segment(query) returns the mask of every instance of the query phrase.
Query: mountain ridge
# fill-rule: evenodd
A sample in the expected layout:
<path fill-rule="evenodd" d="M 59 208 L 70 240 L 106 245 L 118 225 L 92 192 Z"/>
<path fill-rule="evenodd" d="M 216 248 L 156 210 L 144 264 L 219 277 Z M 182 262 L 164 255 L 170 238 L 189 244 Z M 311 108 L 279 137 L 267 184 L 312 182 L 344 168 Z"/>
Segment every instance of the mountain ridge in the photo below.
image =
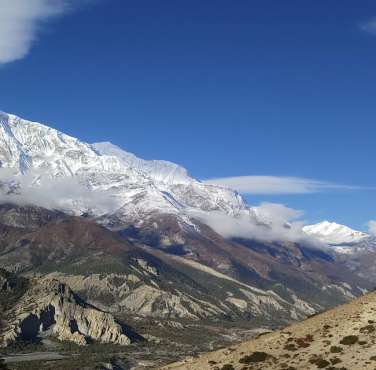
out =
<path fill-rule="evenodd" d="M 113 227 L 117 223 L 118 227 L 138 220 L 142 217 L 148 217 L 155 212 L 160 213 L 175 214 L 183 224 L 193 225 L 190 220 L 198 212 L 203 212 L 209 217 L 218 212 L 237 218 L 244 219 L 256 224 L 270 224 L 268 218 L 258 213 L 258 208 L 249 206 L 237 192 L 221 186 L 205 184 L 191 177 L 185 168 L 169 161 L 159 160 L 144 160 L 109 142 L 103 142 L 88 144 L 43 124 L 26 120 L 14 115 L 0 112 L 0 164 L 0 170 L 13 170 L 5 179 L 0 176 L 4 193 L 13 193 L 22 192 L 21 186 L 15 186 L 14 180 L 25 174 L 30 177 L 27 187 L 33 188 L 40 183 L 52 181 L 48 188 L 55 187 L 55 182 L 65 178 L 73 178 L 77 182 L 76 191 L 78 200 L 67 199 L 62 207 L 63 212 L 69 211 L 77 215 L 87 213 L 97 216 L 109 215 Z M 315 225 L 307 225 L 302 228 L 302 234 L 330 245 L 361 242 L 368 238 L 368 234 L 352 230 L 346 226 L 324 221 Z M 95 198 L 103 198 L 101 203 L 97 200 L 97 204 L 88 196 L 81 196 L 86 192 L 95 192 Z"/>
<path fill-rule="evenodd" d="M 218 210 L 233 214 L 246 209 L 246 205 L 240 196 L 231 190 L 216 186 L 209 186 L 189 177 L 186 170 L 179 166 L 165 161 L 145 161 L 117 148 L 117 156 L 101 154 L 100 151 L 109 151 L 108 144 L 105 149 L 101 144 L 91 145 L 41 124 L 24 120 L 16 116 L 2 113 L 0 120 L 0 164 L 2 169 L 11 169 L 17 172 L 12 174 L 14 180 L 21 175 L 29 174 L 33 177 L 32 182 L 33 186 L 43 179 L 46 180 L 76 177 L 84 189 L 105 192 L 115 204 L 115 208 L 120 219 L 124 220 L 130 215 L 135 217 L 140 214 L 147 214 L 154 211 L 177 214 L 184 220 L 185 216 L 180 210 L 192 207 L 206 211 L 211 210 Z M 66 210 L 93 213 L 97 215 L 105 211 L 92 209 L 84 200 L 78 205 L 73 202 Z M 111 151 L 115 150 L 112 144 Z"/>

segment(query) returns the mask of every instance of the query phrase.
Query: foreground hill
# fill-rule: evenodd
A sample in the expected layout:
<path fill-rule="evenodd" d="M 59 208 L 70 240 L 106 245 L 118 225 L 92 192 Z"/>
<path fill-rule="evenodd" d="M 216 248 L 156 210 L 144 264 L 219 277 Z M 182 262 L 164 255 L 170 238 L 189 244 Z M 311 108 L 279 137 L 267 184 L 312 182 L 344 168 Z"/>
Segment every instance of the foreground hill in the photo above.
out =
<path fill-rule="evenodd" d="M 286 369 L 290 370 L 309 369 L 340 369 L 345 370 L 376 369 L 376 293 L 372 292 L 349 303 L 310 318 L 297 324 L 292 325 L 282 330 L 261 335 L 258 339 L 215 352 L 203 355 L 197 358 L 190 358 L 178 363 L 172 364 L 163 368 L 163 370 L 207 370 L 211 369 L 236 370 Z"/>

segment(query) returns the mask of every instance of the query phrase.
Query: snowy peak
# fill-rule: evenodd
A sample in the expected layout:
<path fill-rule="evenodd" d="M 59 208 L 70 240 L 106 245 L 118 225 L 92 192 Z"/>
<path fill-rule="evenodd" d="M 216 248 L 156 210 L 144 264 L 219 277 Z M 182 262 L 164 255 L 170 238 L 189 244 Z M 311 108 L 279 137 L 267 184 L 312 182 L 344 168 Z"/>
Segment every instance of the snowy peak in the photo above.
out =
<path fill-rule="evenodd" d="M 110 215 L 121 224 L 137 221 L 156 213 L 177 215 L 181 220 L 186 220 L 186 210 L 192 208 L 204 211 L 220 211 L 229 214 L 236 214 L 247 206 L 236 192 L 217 186 L 204 184 L 190 177 L 184 168 L 171 162 L 155 160 L 144 160 L 110 143 L 88 144 L 40 123 L 28 121 L 13 115 L 0 113 L 0 166 L 1 172 L 0 195 L 9 202 L 16 202 L 27 197 L 27 201 L 37 205 L 36 199 L 44 199 L 43 207 L 50 203 L 46 196 L 53 197 L 54 205 L 58 199 L 63 210 L 76 214 L 89 213 L 97 216 Z M 57 193 L 57 187 L 62 181 L 70 185 L 70 190 L 67 194 L 66 187 L 61 188 L 63 194 Z M 53 194 L 43 190 L 44 188 L 53 189 Z M 38 197 L 32 192 L 39 188 Z"/>
<path fill-rule="evenodd" d="M 352 229 L 344 225 L 339 224 L 332 222 L 325 221 L 314 225 L 305 226 L 303 229 L 304 232 L 319 239 L 321 241 L 328 244 L 335 245 L 351 244 L 355 244 L 370 238 L 368 234 L 358 231 Z"/>
<path fill-rule="evenodd" d="M 97 152 L 102 155 L 113 156 L 118 158 L 124 166 L 134 168 L 141 172 L 142 172 L 149 176 L 154 180 L 158 182 L 170 184 L 188 184 L 194 181 L 188 174 L 186 169 L 174 163 L 160 160 L 144 160 L 137 157 L 133 154 L 125 151 L 119 147 L 109 142 L 99 142 L 92 145 Z"/>

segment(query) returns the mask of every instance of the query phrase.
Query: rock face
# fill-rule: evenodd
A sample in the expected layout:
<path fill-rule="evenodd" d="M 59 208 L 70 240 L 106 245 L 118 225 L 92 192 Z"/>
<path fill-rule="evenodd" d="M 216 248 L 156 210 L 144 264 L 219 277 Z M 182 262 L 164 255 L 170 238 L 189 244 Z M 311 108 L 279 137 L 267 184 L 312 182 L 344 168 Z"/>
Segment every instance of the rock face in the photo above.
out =
<path fill-rule="evenodd" d="M 70 341 L 80 345 L 84 345 L 95 340 L 101 343 L 110 343 L 122 345 L 127 345 L 131 343 L 131 339 L 127 335 L 122 325 L 117 322 L 111 314 L 99 310 L 83 301 L 65 284 L 53 279 L 43 278 L 30 281 L 30 288 L 17 302 L 10 312 L 9 317 L 2 332 L 1 341 L 2 347 L 21 339 L 30 340 L 45 336 L 53 336 L 62 341 Z"/>
<path fill-rule="evenodd" d="M 276 332 L 261 335 L 258 339 L 215 352 L 202 355 L 197 358 L 188 358 L 183 361 L 164 367 L 163 370 L 191 370 L 228 369 L 238 370 L 245 369 L 261 370 L 266 369 L 270 370 L 291 369 L 318 369 L 322 368 L 331 369 L 371 370 L 375 369 L 375 360 L 376 322 L 375 318 L 376 306 L 376 293 L 373 292 L 349 303 L 303 321 Z"/>

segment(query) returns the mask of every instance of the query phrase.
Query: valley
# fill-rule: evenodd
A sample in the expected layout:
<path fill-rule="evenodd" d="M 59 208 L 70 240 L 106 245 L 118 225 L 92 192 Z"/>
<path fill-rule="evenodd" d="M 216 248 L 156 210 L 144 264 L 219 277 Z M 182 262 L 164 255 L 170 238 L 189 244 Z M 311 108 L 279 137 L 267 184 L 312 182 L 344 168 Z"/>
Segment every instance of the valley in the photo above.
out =
<path fill-rule="evenodd" d="M 237 369 L 262 369 L 263 364 L 241 363 L 241 352 L 263 352 L 269 368 L 299 369 L 297 360 L 307 368 L 317 366 L 309 360 L 322 349 L 317 343 L 330 335 L 338 342 L 333 332 L 315 327 L 321 319 L 326 320 L 331 311 L 316 315 L 362 296 L 374 288 L 376 275 L 373 263 L 376 253 L 376 241 L 372 236 L 332 222 L 300 227 L 288 218 L 272 217 L 273 205 L 250 206 L 237 192 L 225 187 L 205 183 L 191 177 L 185 169 L 171 162 L 143 160 L 109 143 L 88 144 L 42 124 L 0 113 L 0 352 L 10 369 L 21 369 L 27 361 L 28 369 L 155 369 L 166 365 L 168 369 L 221 369 L 227 364 Z M 284 349 L 281 331 L 263 335 L 301 321 L 292 328 L 291 347 L 297 343 L 313 351 L 302 354 Z M 225 225 L 241 225 L 242 232 L 224 233 Z M 372 293 L 357 301 L 373 307 Z M 231 348 L 211 355 L 201 355 L 225 347 Z M 315 331 L 315 344 L 306 336 Z M 185 358 L 191 358 L 172 366 L 168 364 Z M 357 330 L 340 328 L 342 334 Z M 369 317 L 363 311 L 358 314 L 365 320 Z M 361 337 L 360 342 L 372 340 Z M 255 342 L 245 342 L 258 337 Z"/>

